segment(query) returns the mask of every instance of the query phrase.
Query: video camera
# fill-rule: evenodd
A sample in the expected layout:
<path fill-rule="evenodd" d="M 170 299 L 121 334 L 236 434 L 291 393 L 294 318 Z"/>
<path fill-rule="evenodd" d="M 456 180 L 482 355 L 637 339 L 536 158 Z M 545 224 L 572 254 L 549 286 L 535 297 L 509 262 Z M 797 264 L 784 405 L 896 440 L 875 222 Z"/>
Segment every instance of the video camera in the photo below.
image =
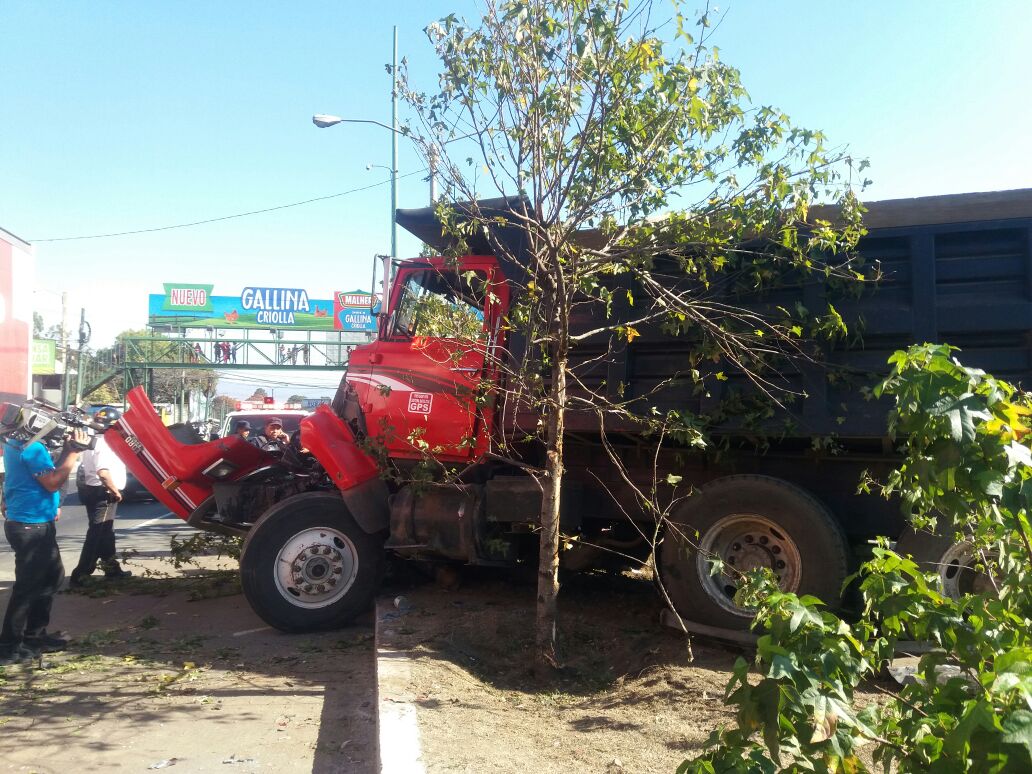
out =
<path fill-rule="evenodd" d="M 84 445 L 68 440 L 77 452 L 94 447 L 97 434 L 103 433 L 120 418 L 121 412 L 113 408 L 103 408 L 92 415 L 77 406 L 65 411 L 45 402 L 33 400 L 20 405 L 9 403 L 0 403 L 0 442 L 13 441 L 24 447 L 37 441 L 41 442 L 50 450 L 62 448 L 73 428 L 85 428 L 89 437 L 89 443 Z"/>

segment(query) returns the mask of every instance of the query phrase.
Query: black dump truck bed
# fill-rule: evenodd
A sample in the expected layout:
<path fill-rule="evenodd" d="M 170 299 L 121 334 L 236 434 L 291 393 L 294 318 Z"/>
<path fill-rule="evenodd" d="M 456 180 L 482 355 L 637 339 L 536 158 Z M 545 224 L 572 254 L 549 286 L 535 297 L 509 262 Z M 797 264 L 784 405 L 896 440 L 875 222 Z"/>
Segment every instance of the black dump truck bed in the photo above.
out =
<path fill-rule="evenodd" d="M 914 342 L 945 342 L 960 348 L 963 362 L 1032 388 L 1032 189 L 869 202 L 865 222 L 868 232 L 857 248 L 867 263 L 878 261 L 883 279 L 858 297 L 813 281 L 803 287 L 766 294 L 764 305 L 803 303 L 809 310 L 823 309 L 830 300 L 850 327 L 849 339 L 823 351 L 822 362 L 797 361 L 782 373 L 782 388 L 806 397 L 793 401 L 774 423 L 785 434 L 798 437 L 833 435 L 841 439 L 872 439 L 884 437 L 887 405 L 866 399 L 864 389 L 887 371 L 887 357 Z M 587 386 L 629 399 L 645 395 L 651 407 L 715 413 L 732 391 L 749 392 L 746 378 L 728 368 L 724 380 L 707 379 L 704 395 L 689 378 L 670 380 L 673 376 L 690 372 L 690 343 L 662 332 L 659 326 L 643 326 L 634 342 L 614 347 L 607 341 L 588 342 L 574 350 L 572 367 Z M 431 210 L 400 210 L 398 222 L 432 245 L 439 230 Z M 568 418 L 570 428 L 588 430 L 594 415 Z M 572 321 L 580 329 L 598 324 L 589 317 Z M 473 249 L 488 252 L 485 244 Z"/>
<path fill-rule="evenodd" d="M 920 342 L 944 342 L 959 348 L 961 361 L 1013 382 L 1032 385 L 1032 189 L 990 194 L 969 194 L 871 203 L 866 221 L 868 232 L 857 248 L 866 263 L 879 263 L 883 279 L 857 296 L 813 281 L 802 287 L 768 293 L 764 303 L 788 306 L 799 300 L 810 310 L 823 310 L 830 301 L 851 329 L 845 340 L 823 349 L 823 363 L 796 359 L 792 367 L 781 371 L 781 388 L 807 397 L 790 403 L 766 429 L 780 429 L 793 436 L 884 437 L 887 403 L 869 400 L 865 390 L 888 370 L 887 361 L 892 352 Z M 618 352 L 607 367 L 607 384 L 625 383 L 624 396 L 646 395 L 677 371 L 687 371 L 689 346 L 657 330 L 642 330 L 642 336 Z M 651 396 L 650 403 L 661 410 L 686 408 L 705 414 L 716 412 L 733 390 L 744 396 L 754 392 L 744 376 L 725 368 L 726 381 L 708 379 L 704 396 L 688 380 L 666 386 Z"/>

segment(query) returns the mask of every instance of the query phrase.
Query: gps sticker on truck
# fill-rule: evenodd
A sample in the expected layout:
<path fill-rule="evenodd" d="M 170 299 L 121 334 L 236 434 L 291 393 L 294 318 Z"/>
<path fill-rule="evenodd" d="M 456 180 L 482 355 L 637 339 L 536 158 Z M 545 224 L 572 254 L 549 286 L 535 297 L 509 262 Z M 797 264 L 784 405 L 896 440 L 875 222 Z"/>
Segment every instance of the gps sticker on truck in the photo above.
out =
<path fill-rule="evenodd" d="M 432 408 L 433 394 L 425 392 L 413 392 L 409 394 L 408 411 L 414 413 L 429 414 Z"/>

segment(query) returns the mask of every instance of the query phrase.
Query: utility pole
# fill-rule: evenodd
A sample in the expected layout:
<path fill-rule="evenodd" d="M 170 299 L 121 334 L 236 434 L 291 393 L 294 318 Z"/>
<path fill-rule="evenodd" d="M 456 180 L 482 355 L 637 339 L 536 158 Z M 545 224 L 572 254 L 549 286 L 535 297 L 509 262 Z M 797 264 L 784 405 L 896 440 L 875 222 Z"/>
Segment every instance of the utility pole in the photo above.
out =
<path fill-rule="evenodd" d="M 180 395 L 178 417 L 180 423 L 184 423 L 189 420 L 186 406 L 186 371 L 182 369 L 181 376 Z"/>
<path fill-rule="evenodd" d="M 392 133 L 391 190 L 391 210 L 390 215 L 391 237 L 391 259 L 397 258 L 397 230 L 396 217 L 397 205 L 398 151 L 398 135 L 399 131 L 397 114 L 398 108 L 398 80 L 397 76 L 398 60 L 398 33 L 396 24 L 393 28 L 392 88 L 392 120 L 391 125 Z M 387 282 L 391 281 L 388 275 Z"/>
<path fill-rule="evenodd" d="M 60 343 L 62 350 L 62 356 L 63 370 L 61 404 L 62 410 L 67 409 L 68 405 L 70 371 L 69 340 L 68 295 L 66 291 L 61 293 L 61 303 L 62 307 L 60 337 Z"/>
<path fill-rule="evenodd" d="M 91 335 L 91 329 L 85 317 L 85 309 L 81 308 L 80 324 L 78 334 L 78 350 L 76 368 L 76 379 L 75 404 L 78 405 L 81 399 L 83 364 L 83 350 Z"/>

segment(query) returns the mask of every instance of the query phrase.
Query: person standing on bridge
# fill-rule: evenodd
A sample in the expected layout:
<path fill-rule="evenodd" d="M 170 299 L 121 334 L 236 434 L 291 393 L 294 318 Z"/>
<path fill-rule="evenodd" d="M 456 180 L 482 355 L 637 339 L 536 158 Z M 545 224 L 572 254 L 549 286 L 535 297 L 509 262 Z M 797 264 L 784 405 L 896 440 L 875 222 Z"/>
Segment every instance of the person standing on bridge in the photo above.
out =
<path fill-rule="evenodd" d="M 82 462 L 83 476 L 77 492 L 87 512 L 88 526 L 77 567 L 71 573 L 69 584 L 73 587 L 82 587 L 84 578 L 93 574 L 99 561 L 106 577 L 110 579 L 128 578 L 132 573 L 120 567 L 116 557 L 114 526 L 117 504 L 122 501 L 121 491 L 126 485 L 127 474 L 125 464 L 114 454 L 102 435 L 97 438 L 95 447 L 84 454 Z"/>
<path fill-rule="evenodd" d="M 4 460 L 5 472 L 4 491 L 6 507 L 4 533 L 15 554 L 15 581 L 0 630 L 0 665 L 35 658 L 41 653 L 64 650 L 68 640 L 47 632 L 53 599 L 64 578 L 64 570 L 56 537 L 56 522 L 59 517 L 60 491 L 89 441 L 85 429 L 75 427 L 66 440 L 57 463 L 41 441 L 25 445 L 9 440 L 4 443 Z"/>

